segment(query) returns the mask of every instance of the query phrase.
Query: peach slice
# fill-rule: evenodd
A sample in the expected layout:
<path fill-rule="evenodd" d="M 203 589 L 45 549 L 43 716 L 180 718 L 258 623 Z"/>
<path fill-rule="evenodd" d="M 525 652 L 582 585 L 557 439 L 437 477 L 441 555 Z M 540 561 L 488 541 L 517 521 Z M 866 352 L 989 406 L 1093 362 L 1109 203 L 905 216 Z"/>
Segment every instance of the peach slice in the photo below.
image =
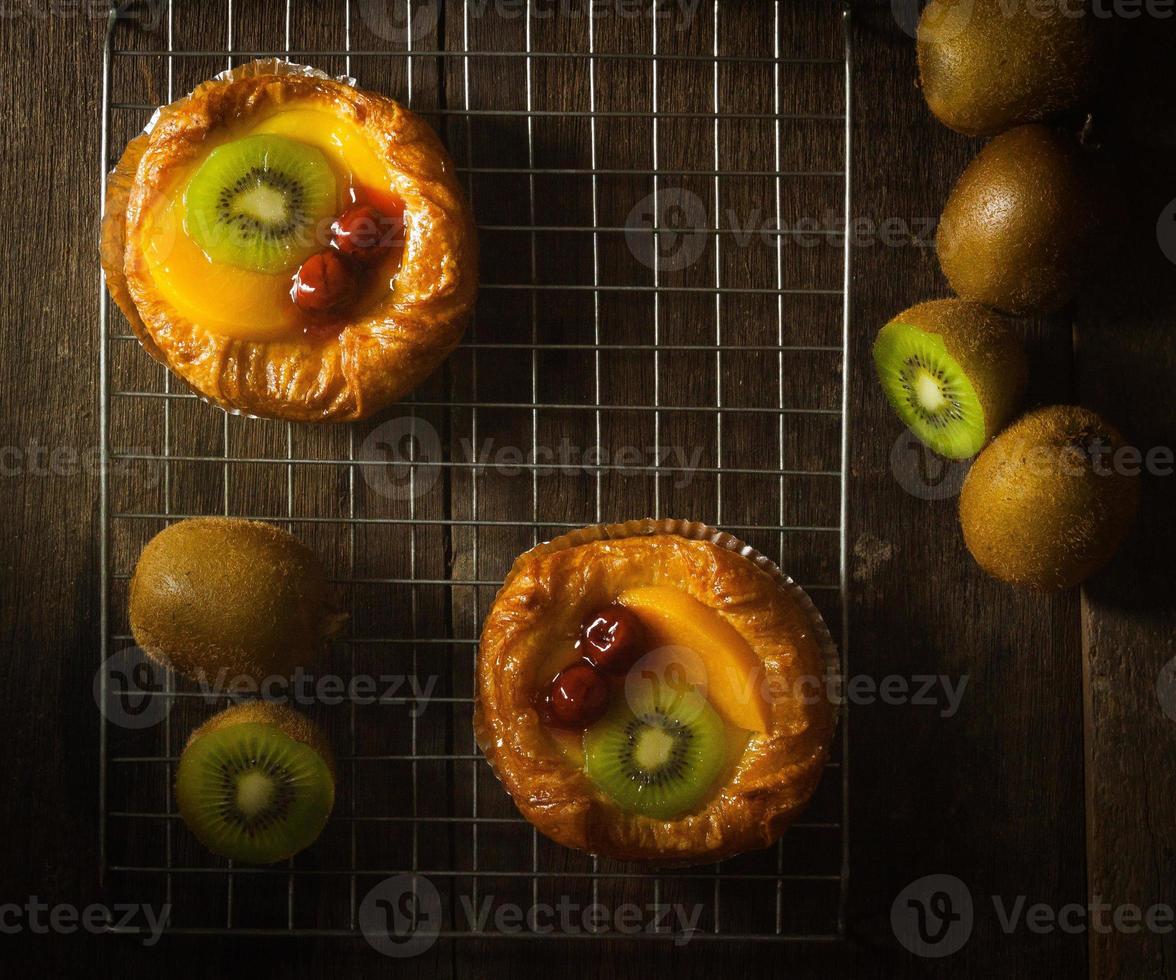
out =
<path fill-rule="evenodd" d="M 742 636 L 719 615 L 694 598 L 673 587 L 650 586 L 626 590 L 616 600 L 640 616 L 656 648 L 650 656 L 656 659 L 669 657 L 690 685 L 704 688 L 707 698 L 729 725 L 752 732 L 767 732 L 770 725 L 770 709 L 764 694 L 764 671 L 762 663 Z"/>

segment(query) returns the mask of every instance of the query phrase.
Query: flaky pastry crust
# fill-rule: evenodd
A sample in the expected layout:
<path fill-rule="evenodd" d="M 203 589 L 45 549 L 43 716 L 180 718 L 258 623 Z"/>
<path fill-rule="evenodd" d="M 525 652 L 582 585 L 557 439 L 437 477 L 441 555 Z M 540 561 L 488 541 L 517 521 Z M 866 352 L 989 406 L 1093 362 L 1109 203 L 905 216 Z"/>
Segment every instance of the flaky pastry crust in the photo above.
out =
<path fill-rule="evenodd" d="M 824 653 L 811 614 L 750 560 L 707 541 L 664 534 L 595 541 L 552 551 L 541 548 L 520 557 L 484 623 L 478 656 L 475 731 L 481 749 L 525 818 L 558 843 L 619 859 L 678 866 L 713 861 L 772 843 L 798 815 L 814 792 L 827 758 L 836 716 L 826 694 Z M 538 676 L 547 650 L 574 637 L 584 616 L 613 601 L 622 590 L 645 585 L 673 586 L 693 597 L 736 628 L 763 662 L 771 706 L 769 732 L 753 735 L 733 771 L 702 811 L 667 821 L 623 812 L 604 796 L 581 769 L 567 759 L 546 731 L 533 705 L 534 692 L 550 678 Z"/>
<path fill-rule="evenodd" d="M 469 319 L 477 291 L 477 242 L 473 221 L 445 149 L 428 124 L 392 100 L 319 76 L 282 72 L 276 62 L 266 61 L 243 66 L 225 79 L 203 83 L 188 96 L 162 109 L 151 132 L 130 142 L 109 181 L 100 252 L 110 291 L 146 349 L 205 397 L 231 411 L 300 421 L 364 419 L 407 393 L 432 373 L 457 345 Z M 378 305 L 345 323 L 336 338 L 250 341 L 216 335 L 193 323 L 163 297 L 143 253 L 143 223 L 150 203 L 168 190 L 179 170 L 195 160 L 208 133 L 295 100 L 345 117 L 357 125 L 379 157 L 387 163 L 390 190 L 405 203 L 405 247 L 395 287 Z"/>

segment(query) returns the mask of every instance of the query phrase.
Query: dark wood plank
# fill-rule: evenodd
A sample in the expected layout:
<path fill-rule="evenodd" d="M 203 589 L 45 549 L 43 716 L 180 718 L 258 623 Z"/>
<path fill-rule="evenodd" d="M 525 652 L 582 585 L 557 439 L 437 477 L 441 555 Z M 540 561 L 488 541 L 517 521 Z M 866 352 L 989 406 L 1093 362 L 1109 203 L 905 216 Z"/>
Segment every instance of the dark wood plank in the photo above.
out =
<path fill-rule="evenodd" d="M 1140 924 L 1090 933 L 1091 973 L 1098 976 L 1169 978 L 1176 962 L 1176 934 L 1163 918 L 1147 923 L 1150 908 L 1172 909 L 1176 879 L 1176 829 L 1171 818 L 1176 801 L 1176 613 L 1172 595 L 1176 546 L 1176 496 L 1173 492 L 1172 448 L 1176 443 L 1176 398 L 1171 381 L 1176 364 L 1171 329 L 1176 306 L 1176 224 L 1173 216 L 1175 154 L 1170 136 L 1176 117 L 1171 101 L 1140 102 L 1140 79 L 1155 78 L 1176 51 L 1176 24 L 1142 24 L 1130 35 L 1121 83 L 1125 103 L 1138 113 L 1142 126 L 1118 126 L 1119 114 L 1111 111 L 1106 151 L 1116 159 L 1115 178 L 1126 223 L 1122 247 L 1083 305 L 1076 327 L 1076 352 L 1081 400 L 1121 427 L 1143 458 L 1143 501 L 1135 530 L 1109 568 L 1090 582 L 1084 593 L 1088 876 L 1090 897 L 1111 906 L 1101 914 L 1113 925 L 1114 909 L 1140 908 Z"/>

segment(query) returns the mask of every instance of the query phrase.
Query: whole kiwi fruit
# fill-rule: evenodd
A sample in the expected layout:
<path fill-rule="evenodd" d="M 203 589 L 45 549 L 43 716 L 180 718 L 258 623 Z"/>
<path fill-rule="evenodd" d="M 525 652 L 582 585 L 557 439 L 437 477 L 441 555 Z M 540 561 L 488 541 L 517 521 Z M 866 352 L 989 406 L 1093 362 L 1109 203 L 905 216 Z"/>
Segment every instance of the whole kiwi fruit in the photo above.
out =
<path fill-rule="evenodd" d="M 194 518 L 170 525 L 150 540 L 140 555 L 130 583 L 129 614 L 134 641 L 152 658 L 193 679 L 288 676 L 298 667 L 308 667 L 319 657 L 328 638 L 338 632 L 346 618 L 335 610 L 323 566 L 313 552 L 284 530 L 266 523 L 230 518 Z"/>
<path fill-rule="evenodd" d="M 1107 68 L 1113 38 L 1104 18 L 1095 17 L 1088 0 L 932 0 L 922 12 L 917 29 L 917 51 L 922 91 L 933 114 L 952 129 L 968 135 L 994 135 L 1016 125 L 1044 119 L 1057 112 L 1087 105 L 1097 92 Z"/>
<path fill-rule="evenodd" d="M 895 316 L 880 332 L 873 349 L 874 363 L 883 389 L 899 417 L 917 437 L 935 452 L 952 459 L 966 459 L 976 454 L 1007 423 L 1019 407 L 1029 377 L 1025 348 L 1007 319 L 982 305 L 957 299 L 945 299 L 921 303 Z"/>
<path fill-rule="evenodd" d="M 1139 504 L 1138 472 L 1123 464 L 1123 436 L 1093 411 L 1073 406 L 1053 406 L 1029 412 L 1000 434 L 978 458 L 965 480 L 960 497 L 960 520 L 966 545 L 977 562 L 992 576 L 1012 584 L 1044 590 L 1067 588 L 1082 582 L 1110 560 L 1126 535 Z"/>
<path fill-rule="evenodd" d="M 1108 233 L 1107 193 L 1099 170 L 1071 135 L 1033 123 L 1013 129 L 990 140 L 962 174 L 945 205 L 935 245 L 943 272 L 958 296 L 1016 315 L 1049 315 L 1062 309 L 1077 292 Z"/>

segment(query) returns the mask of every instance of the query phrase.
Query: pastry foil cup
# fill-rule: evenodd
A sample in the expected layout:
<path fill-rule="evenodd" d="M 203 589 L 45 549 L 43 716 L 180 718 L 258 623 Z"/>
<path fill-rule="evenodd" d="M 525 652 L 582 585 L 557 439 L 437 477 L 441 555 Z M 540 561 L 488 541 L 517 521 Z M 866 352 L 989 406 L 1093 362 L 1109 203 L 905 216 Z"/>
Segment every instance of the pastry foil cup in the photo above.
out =
<path fill-rule="evenodd" d="M 839 652 L 825 621 L 809 595 L 771 559 L 730 533 L 702 523 L 675 519 L 644 518 L 621 523 L 588 525 L 537 545 L 518 558 L 504 580 L 503 588 L 512 581 L 523 558 L 532 555 L 541 555 L 599 541 L 641 536 L 672 535 L 691 540 L 706 541 L 720 548 L 737 553 L 754 564 L 772 578 L 780 590 L 792 597 L 807 615 L 812 627 L 812 634 L 821 651 L 824 664 L 826 691 L 839 691 L 842 677 Z M 840 716 L 840 707 L 835 699 L 830 699 L 836 718 Z"/>

